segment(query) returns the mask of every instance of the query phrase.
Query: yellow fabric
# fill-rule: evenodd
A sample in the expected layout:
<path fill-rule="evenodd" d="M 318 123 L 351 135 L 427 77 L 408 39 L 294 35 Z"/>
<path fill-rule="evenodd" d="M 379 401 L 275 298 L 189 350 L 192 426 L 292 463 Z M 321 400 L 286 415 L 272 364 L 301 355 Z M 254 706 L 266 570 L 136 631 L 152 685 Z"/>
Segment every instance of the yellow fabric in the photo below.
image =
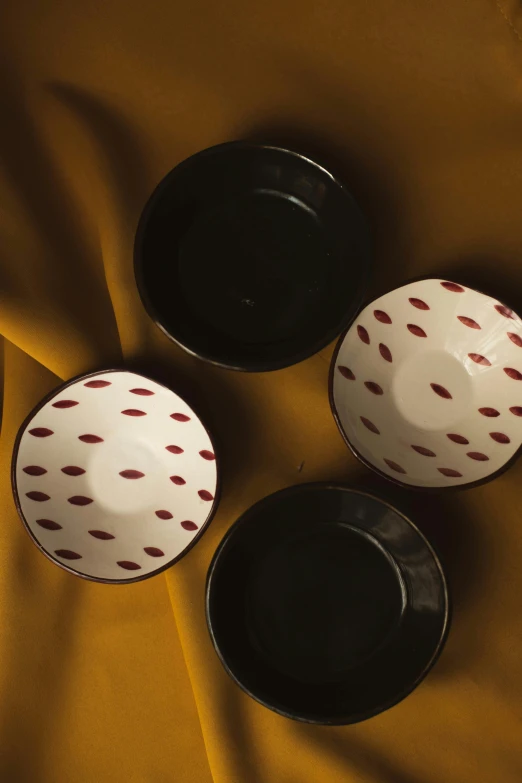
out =
<path fill-rule="evenodd" d="M 137 296 L 132 271 L 133 235 L 141 207 L 156 182 L 182 158 L 213 143 L 253 135 L 303 143 L 324 155 L 352 186 L 372 219 L 378 243 L 373 292 L 383 291 L 415 275 L 434 273 L 483 281 L 484 286 L 522 310 L 522 14 L 517 0 L 191 0 L 81 0 L 4 0 L 0 28 L 0 330 L 3 339 L 3 417 L 1 435 L 0 620 L 0 779 L 1 783 L 506 783 L 522 781 L 522 594 L 521 463 L 489 485 L 466 492 L 429 498 L 389 489 L 353 461 L 336 430 L 325 393 L 330 349 L 295 367 L 268 375 L 242 375 L 216 370 L 186 356 L 149 323 Z M 204 579 L 210 559 L 225 530 L 244 509 L 264 495 L 297 481 L 347 478 L 384 492 L 428 529 L 447 560 L 454 596 L 454 626 L 440 663 L 418 690 L 396 708 L 361 725 L 342 728 L 311 727 L 285 720 L 247 699 L 224 674 L 210 645 L 203 613 Z M 17 427 L 35 403 L 63 379 L 123 360 L 153 372 L 195 397 L 224 447 L 224 494 L 219 512 L 197 548 L 165 575 L 126 588 L 89 584 L 60 571 L 36 551 L 16 517 L 9 484 L 9 460 Z"/>

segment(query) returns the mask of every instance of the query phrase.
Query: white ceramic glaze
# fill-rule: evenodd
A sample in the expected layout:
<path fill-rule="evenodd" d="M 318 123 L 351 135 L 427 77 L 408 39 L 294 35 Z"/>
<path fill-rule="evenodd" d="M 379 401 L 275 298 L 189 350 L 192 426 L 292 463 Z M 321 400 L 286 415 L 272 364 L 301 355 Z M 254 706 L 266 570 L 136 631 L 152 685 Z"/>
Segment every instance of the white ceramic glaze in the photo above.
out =
<path fill-rule="evenodd" d="M 115 581 L 126 581 L 152 574 L 181 556 L 191 544 L 213 512 L 217 487 L 217 472 L 213 445 L 204 426 L 187 403 L 171 390 L 138 374 L 125 371 L 110 371 L 84 377 L 58 390 L 25 424 L 20 437 L 14 470 L 14 487 L 22 517 L 37 543 L 52 560 L 90 578 Z"/>
<path fill-rule="evenodd" d="M 417 487 L 449 487 L 484 480 L 496 473 L 515 455 L 522 442 L 522 322 L 516 314 L 496 300 L 469 288 L 439 279 L 426 279 L 400 287 L 374 301 L 363 310 L 342 340 L 333 361 L 332 404 L 339 425 L 348 443 L 365 462 L 391 478 Z"/>

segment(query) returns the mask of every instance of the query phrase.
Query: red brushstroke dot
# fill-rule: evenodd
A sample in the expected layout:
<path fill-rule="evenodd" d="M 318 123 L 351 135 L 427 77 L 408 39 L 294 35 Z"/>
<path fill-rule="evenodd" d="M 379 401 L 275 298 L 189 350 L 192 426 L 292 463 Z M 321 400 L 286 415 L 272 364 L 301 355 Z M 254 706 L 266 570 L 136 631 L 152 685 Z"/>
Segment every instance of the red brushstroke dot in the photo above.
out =
<path fill-rule="evenodd" d="M 380 310 L 374 310 L 374 317 L 380 322 L 386 324 L 391 324 L 392 320 L 390 316 L 384 311 Z"/>
<path fill-rule="evenodd" d="M 147 546 L 149 547 L 144 547 L 144 550 L 149 556 L 154 557 L 164 557 L 165 553 L 160 549 L 156 547 L 155 547 Z"/>
<path fill-rule="evenodd" d="M 135 388 L 130 390 L 130 394 L 131 393 L 141 396 L 151 396 L 155 394 L 156 393 L 148 389 L 140 388 Z"/>
<path fill-rule="evenodd" d="M 345 366 L 339 365 L 337 368 L 341 375 L 345 378 L 352 381 L 356 379 L 356 377 L 353 372 L 349 368 Z"/>
<path fill-rule="evenodd" d="M 473 319 L 466 316 L 457 316 L 458 320 L 464 325 L 470 328 L 480 330 L 481 326 Z"/>
<path fill-rule="evenodd" d="M 169 445 L 165 447 L 168 452 L 175 454 L 180 454 L 184 452 L 184 450 L 180 447 L 176 445 Z"/>
<path fill-rule="evenodd" d="M 362 342 L 366 344 L 370 344 L 370 339 L 369 334 L 365 327 L 361 326 L 363 325 L 358 325 L 357 327 L 357 331 L 358 335 Z"/>
<path fill-rule="evenodd" d="M 472 459 L 476 461 L 488 461 L 489 459 L 490 458 L 486 455 L 480 452 L 470 451 L 472 452 L 467 452 L 467 456 Z"/>
<path fill-rule="evenodd" d="M 500 413 L 499 411 L 491 407 L 482 407 L 478 409 L 481 414 L 487 417 L 497 417 L 501 414 Z"/>
<path fill-rule="evenodd" d="M 508 332 L 507 335 L 512 342 L 518 347 L 522 347 L 522 338 L 517 334 Z"/>
<path fill-rule="evenodd" d="M 510 443 L 510 439 L 506 434 L 499 432 L 490 432 L 489 434 L 492 439 L 497 442 L 501 444 L 508 444 Z"/>
<path fill-rule="evenodd" d="M 403 474 L 406 474 L 406 470 L 401 466 L 395 462 L 391 460 L 384 458 L 384 462 L 386 463 L 388 467 L 396 472 Z"/>
<path fill-rule="evenodd" d="M 430 383 L 430 386 L 435 393 L 442 398 L 447 399 L 452 399 L 451 393 L 444 387 L 439 384 L 435 383 Z"/>
<path fill-rule="evenodd" d="M 194 531 L 198 529 L 198 527 L 194 522 L 189 520 L 185 520 L 180 523 L 183 528 L 188 531 Z"/>
<path fill-rule="evenodd" d="M 205 460 L 212 461 L 216 459 L 214 453 L 208 450 L 201 450 L 199 453 L 201 457 L 205 459 Z"/>
<path fill-rule="evenodd" d="M 115 536 L 105 531 L 99 530 L 88 530 L 89 534 L 94 537 L 101 540 L 112 540 L 116 537 Z"/>
<path fill-rule="evenodd" d="M 212 494 L 209 491 L 205 490 L 200 490 L 199 489 L 198 494 L 202 500 L 207 501 L 212 501 L 214 498 Z"/>
<path fill-rule="evenodd" d="M 459 471 L 449 468 L 437 468 L 438 471 L 443 475 L 447 477 L 454 477 L 452 478 L 462 477 L 462 475 Z"/>
<path fill-rule="evenodd" d="M 186 484 L 186 481 L 180 476 L 174 475 L 176 476 L 170 476 L 170 480 L 176 485 L 181 486 Z"/>
<path fill-rule="evenodd" d="M 47 473 L 46 469 L 40 466 L 34 465 L 23 467 L 23 471 L 27 474 L 33 476 L 39 476 L 43 475 Z"/>
<path fill-rule="evenodd" d="M 449 439 L 454 442 L 461 445 L 465 445 L 469 444 L 469 440 L 463 436 L 458 434 L 450 433 L 451 434 L 447 434 L 448 439 Z"/>
<path fill-rule="evenodd" d="M 494 305 L 496 311 L 503 316 L 509 319 L 514 319 L 514 315 L 512 310 L 506 306 L 499 304 Z"/>
<path fill-rule="evenodd" d="M 376 395 L 382 395 L 383 391 L 382 387 L 378 384 L 372 381 L 368 381 L 364 382 L 365 387 L 372 393 Z"/>
<path fill-rule="evenodd" d="M 133 417 L 141 417 L 147 415 L 144 411 L 137 409 L 126 409 L 121 411 L 122 414 L 125 415 Z"/>
<path fill-rule="evenodd" d="M 31 491 L 26 493 L 26 496 L 30 499 L 37 502 L 44 502 L 50 499 L 50 496 L 40 491 Z"/>
<path fill-rule="evenodd" d="M 516 416 L 522 416 L 522 406 L 513 406 L 509 408 L 509 409 L 512 414 Z"/>
<path fill-rule="evenodd" d="M 81 559 L 82 556 L 76 552 L 66 549 L 59 549 L 55 550 L 55 554 L 61 558 L 69 560 L 74 560 Z"/>
<path fill-rule="evenodd" d="M 167 510 L 157 510 L 155 513 L 157 517 L 163 520 L 168 520 L 173 518 L 173 517 L 172 513 Z"/>
<path fill-rule="evenodd" d="M 62 529 L 61 525 L 54 521 L 49 519 L 37 519 L 36 524 L 45 529 L 53 531 L 57 530 Z"/>
<path fill-rule="evenodd" d="M 482 355 L 475 353 L 469 353 L 468 356 L 472 361 L 478 364 L 485 366 L 491 366 L 491 362 L 485 357 Z"/>
<path fill-rule="evenodd" d="M 373 433 L 376 434 L 380 435 L 380 431 L 379 430 L 373 422 L 367 418 L 363 416 L 360 416 L 360 419 L 364 426 Z"/>
<path fill-rule="evenodd" d="M 140 570 L 141 566 L 138 564 L 132 561 L 123 560 L 121 561 L 117 561 L 117 565 L 126 570 Z"/>
<path fill-rule="evenodd" d="M 103 442 L 103 438 L 93 434 L 83 434 L 78 437 L 79 440 L 85 443 L 94 444 L 98 443 Z"/>
<path fill-rule="evenodd" d="M 86 471 L 82 468 L 78 466 L 74 466 L 65 466 L 60 470 L 65 474 L 71 476 L 78 476 L 83 475 Z"/>
<path fill-rule="evenodd" d="M 29 430 L 29 434 L 35 437 L 42 438 L 47 437 L 55 433 L 51 430 L 44 427 L 37 427 Z"/>
<path fill-rule="evenodd" d="M 407 324 L 407 328 L 410 332 L 411 333 L 416 336 L 426 338 L 427 336 L 426 332 L 419 326 L 414 324 Z"/>
<path fill-rule="evenodd" d="M 420 446 L 415 445 L 411 445 L 411 448 L 421 455 L 428 457 L 435 457 L 436 455 L 433 451 L 427 448 Z"/>
<path fill-rule="evenodd" d="M 419 298 L 411 297 L 409 300 L 410 304 L 418 309 L 423 310 L 429 310 L 430 308 L 427 303 L 420 299 Z"/>
<path fill-rule="evenodd" d="M 522 380 L 522 372 L 521 374 L 518 370 L 511 368 L 503 368 L 505 373 L 512 379 L 518 381 Z"/>
<path fill-rule="evenodd" d="M 125 479 L 130 479 L 134 480 L 142 478 L 145 474 L 140 471 L 131 469 L 125 469 L 118 474 Z"/>
<path fill-rule="evenodd" d="M 102 380 L 91 380 L 93 381 L 86 382 L 84 385 L 85 387 L 90 388 L 96 389 L 100 388 L 104 388 L 112 384 L 110 382 Z"/>
<path fill-rule="evenodd" d="M 79 404 L 77 401 L 63 399 L 65 400 L 60 400 L 52 404 L 52 406 L 58 409 L 67 409 L 75 406 Z"/>
<path fill-rule="evenodd" d="M 379 351 L 382 357 L 382 358 L 391 363 L 392 361 L 392 355 L 390 350 L 385 344 L 381 343 L 379 345 Z"/>
<path fill-rule="evenodd" d="M 455 283 L 447 281 L 443 282 L 441 282 L 441 284 L 446 290 L 457 293 L 461 293 L 465 291 L 465 289 L 461 286 Z"/>
<path fill-rule="evenodd" d="M 190 417 L 182 413 L 172 413 L 170 417 L 175 420 L 179 422 L 186 422 L 190 421 Z"/>
<path fill-rule="evenodd" d="M 80 506 L 85 506 L 90 504 L 94 501 L 90 498 L 85 496 L 77 495 L 79 496 L 73 496 L 68 498 L 68 502 L 73 505 Z"/>

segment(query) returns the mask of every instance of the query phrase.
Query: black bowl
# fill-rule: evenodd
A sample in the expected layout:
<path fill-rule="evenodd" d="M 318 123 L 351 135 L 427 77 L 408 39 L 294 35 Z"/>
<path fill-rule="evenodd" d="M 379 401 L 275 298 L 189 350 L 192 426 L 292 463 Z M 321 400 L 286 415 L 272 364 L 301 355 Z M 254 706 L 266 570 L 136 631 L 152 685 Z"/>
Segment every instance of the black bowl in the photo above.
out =
<path fill-rule="evenodd" d="M 135 271 L 138 288 L 147 311 L 163 332 L 190 353 L 219 366 L 238 370 L 261 371 L 283 368 L 310 356 L 333 340 L 352 320 L 362 302 L 372 254 L 368 224 L 350 193 L 324 168 L 296 152 L 246 142 L 235 142 L 210 148 L 183 161 L 162 180 L 147 203 L 138 227 L 135 246 Z"/>
<path fill-rule="evenodd" d="M 372 496 L 339 485 L 313 484 L 292 487 L 267 497 L 248 510 L 227 533 L 215 555 L 209 570 L 206 601 L 207 621 L 214 646 L 226 670 L 244 691 L 267 707 L 287 717 L 321 724 L 348 724 L 364 720 L 396 704 L 419 684 L 436 660 L 444 644 L 449 625 L 449 598 L 443 570 L 435 553 L 420 531 L 398 511 Z"/>

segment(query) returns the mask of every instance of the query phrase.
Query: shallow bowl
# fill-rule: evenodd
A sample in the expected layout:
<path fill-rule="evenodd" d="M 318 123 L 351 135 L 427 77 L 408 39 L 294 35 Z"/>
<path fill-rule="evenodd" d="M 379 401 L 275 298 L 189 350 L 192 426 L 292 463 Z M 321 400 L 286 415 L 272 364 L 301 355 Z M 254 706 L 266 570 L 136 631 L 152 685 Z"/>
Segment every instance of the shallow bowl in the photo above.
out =
<path fill-rule="evenodd" d="M 401 484 L 421 488 L 469 487 L 490 480 L 508 467 L 519 453 L 522 441 L 522 321 L 511 309 L 489 296 L 455 282 L 431 278 L 406 284 L 377 299 L 363 309 L 353 324 L 340 339 L 332 360 L 330 376 L 330 401 L 337 424 L 349 447 L 360 460 L 380 474 Z"/>
<path fill-rule="evenodd" d="M 12 481 L 15 500 L 24 525 L 38 548 L 56 564 L 75 574 L 95 581 L 120 583 L 140 580 L 161 572 L 181 558 L 196 542 L 208 524 L 216 508 L 219 488 L 218 466 L 211 437 L 192 408 L 173 391 L 148 378 L 129 371 L 111 370 L 82 376 L 55 390 L 39 404 L 22 425 L 17 437 L 13 454 Z"/>

